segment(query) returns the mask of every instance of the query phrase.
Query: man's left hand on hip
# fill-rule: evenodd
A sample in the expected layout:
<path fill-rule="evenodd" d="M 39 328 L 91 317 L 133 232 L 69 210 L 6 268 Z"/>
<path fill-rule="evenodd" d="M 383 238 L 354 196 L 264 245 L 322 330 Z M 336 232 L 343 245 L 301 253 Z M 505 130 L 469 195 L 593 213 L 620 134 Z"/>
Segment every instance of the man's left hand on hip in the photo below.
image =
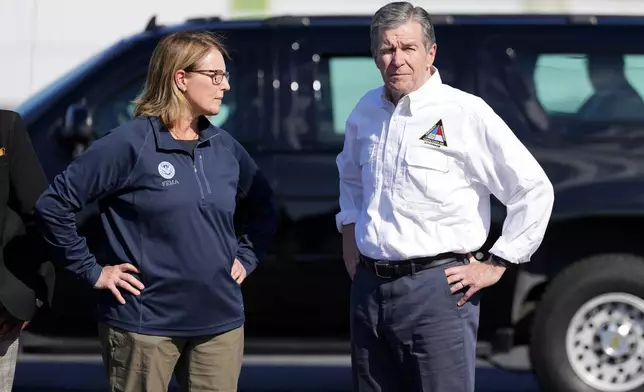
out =
<path fill-rule="evenodd" d="M 457 306 L 462 306 L 477 292 L 483 288 L 490 286 L 498 282 L 505 271 L 506 267 L 502 265 L 495 263 L 490 260 L 483 262 L 478 261 L 472 254 L 467 254 L 469 264 L 461 266 L 452 267 L 445 270 L 445 274 L 450 285 L 452 294 L 469 287 L 467 291 L 459 301 Z"/>

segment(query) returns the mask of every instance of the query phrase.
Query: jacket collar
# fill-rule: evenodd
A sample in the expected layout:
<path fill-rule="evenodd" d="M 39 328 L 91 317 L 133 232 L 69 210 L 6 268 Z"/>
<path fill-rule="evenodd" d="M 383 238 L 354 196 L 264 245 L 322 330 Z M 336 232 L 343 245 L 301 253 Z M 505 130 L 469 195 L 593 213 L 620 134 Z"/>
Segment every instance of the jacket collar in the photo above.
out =
<path fill-rule="evenodd" d="M 181 147 L 173 137 L 166 126 L 164 125 L 159 117 L 148 117 L 153 129 L 157 149 L 172 150 L 181 149 Z M 215 126 L 211 124 L 209 120 L 204 116 L 200 116 L 198 124 L 199 130 L 199 140 L 198 145 L 218 135 L 219 133 Z"/>

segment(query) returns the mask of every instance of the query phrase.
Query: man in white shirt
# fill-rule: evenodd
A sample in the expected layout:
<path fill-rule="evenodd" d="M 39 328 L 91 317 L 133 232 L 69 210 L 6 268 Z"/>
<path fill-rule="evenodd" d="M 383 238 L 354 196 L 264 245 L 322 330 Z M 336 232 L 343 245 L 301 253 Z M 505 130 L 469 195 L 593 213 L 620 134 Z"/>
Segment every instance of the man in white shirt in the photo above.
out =
<path fill-rule="evenodd" d="M 433 64 L 437 49 L 433 27 L 426 11 L 403 1 L 383 6 L 373 17 L 371 28 L 372 53 L 385 85 L 368 92 L 361 98 L 347 120 L 345 146 L 337 158 L 340 180 L 340 211 L 335 220 L 343 236 L 343 258 L 353 282 L 351 293 L 351 328 L 354 389 L 358 391 L 401 391 L 474 392 L 475 350 L 479 316 L 478 303 L 479 290 L 497 283 L 508 265 L 528 262 L 542 241 L 550 216 L 554 199 L 552 185 L 541 167 L 499 116 L 480 98 L 443 84 L 438 70 Z M 490 250 L 491 259 L 480 263 L 471 255 L 485 243 L 490 223 L 490 194 L 505 204 L 508 212 L 501 236 Z"/>

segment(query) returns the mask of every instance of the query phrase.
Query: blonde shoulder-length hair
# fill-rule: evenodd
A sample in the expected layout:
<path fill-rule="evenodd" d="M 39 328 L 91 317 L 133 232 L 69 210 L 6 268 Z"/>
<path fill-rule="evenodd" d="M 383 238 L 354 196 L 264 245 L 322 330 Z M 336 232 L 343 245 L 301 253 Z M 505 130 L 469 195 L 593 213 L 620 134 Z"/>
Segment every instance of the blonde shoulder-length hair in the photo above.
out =
<path fill-rule="evenodd" d="M 188 105 L 183 95 L 175 83 L 174 76 L 178 70 L 185 69 L 195 65 L 198 61 L 207 55 L 210 50 L 217 49 L 225 58 L 229 58 L 228 53 L 218 37 L 207 31 L 185 31 L 170 34 L 162 38 L 156 47 L 150 59 L 147 76 L 144 88 L 140 95 L 134 100 L 134 116 L 152 116 L 159 117 L 166 127 L 171 128 L 180 117 Z"/>

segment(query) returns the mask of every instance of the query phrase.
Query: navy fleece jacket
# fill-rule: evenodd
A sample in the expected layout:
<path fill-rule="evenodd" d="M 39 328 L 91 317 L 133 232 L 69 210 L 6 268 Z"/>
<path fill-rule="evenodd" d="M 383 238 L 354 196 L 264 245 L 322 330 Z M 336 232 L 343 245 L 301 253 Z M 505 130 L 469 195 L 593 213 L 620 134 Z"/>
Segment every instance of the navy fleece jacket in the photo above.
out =
<path fill-rule="evenodd" d="M 165 336 L 191 336 L 215 334 L 241 326 L 245 320 L 241 289 L 231 276 L 232 261 L 238 257 L 249 274 L 267 251 L 274 232 L 276 216 L 270 187 L 247 152 L 226 132 L 210 124 L 205 117 L 200 119 L 200 138 L 192 156 L 175 140 L 157 117 L 138 117 L 96 141 L 62 173 L 58 175 L 36 204 L 36 217 L 56 261 L 92 286 L 99 278 L 103 264 L 131 263 L 141 271 L 136 276 L 146 286 L 139 297 L 122 290 L 126 303 L 121 306 L 109 290 L 101 290 L 98 318 L 107 324 L 133 332 Z M 86 240 L 77 233 L 75 214 L 96 200 L 108 243 L 108 259 L 98 261 L 88 248 Z M 234 216 L 239 199 L 248 207 L 239 238 L 235 233 Z"/>

